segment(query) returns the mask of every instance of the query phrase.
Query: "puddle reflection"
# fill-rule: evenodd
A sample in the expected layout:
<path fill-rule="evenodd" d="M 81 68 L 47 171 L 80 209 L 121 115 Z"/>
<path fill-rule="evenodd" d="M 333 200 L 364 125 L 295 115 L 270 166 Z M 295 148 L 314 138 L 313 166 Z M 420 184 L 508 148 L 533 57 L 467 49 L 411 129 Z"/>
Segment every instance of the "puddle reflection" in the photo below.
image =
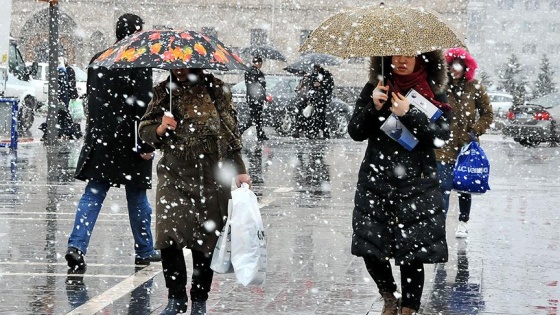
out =
<path fill-rule="evenodd" d="M 459 240 L 456 256 L 457 260 L 457 264 L 456 268 L 449 263 L 436 265 L 433 290 L 431 294 L 429 309 L 428 311 L 439 312 L 450 315 L 475 315 L 480 313 L 484 307 L 484 303 L 479 280 L 476 282 L 471 279 L 468 256 L 466 248 L 466 240 Z M 455 272 L 455 276 L 452 280 L 447 278 Z"/>

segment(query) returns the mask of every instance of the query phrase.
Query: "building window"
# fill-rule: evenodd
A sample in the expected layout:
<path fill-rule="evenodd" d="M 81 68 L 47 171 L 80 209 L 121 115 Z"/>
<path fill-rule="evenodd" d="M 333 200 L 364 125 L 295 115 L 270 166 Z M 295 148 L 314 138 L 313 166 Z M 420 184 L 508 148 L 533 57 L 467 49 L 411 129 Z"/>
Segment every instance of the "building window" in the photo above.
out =
<path fill-rule="evenodd" d="M 558 44 L 549 44 L 547 47 L 547 53 L 552 55 L 553 54 L 557 54 L 560 48 L 560 45 Z"/>
<path fill-rule="evenodd" d="M 540 8 L 540 1 L 538 0 L 524 0 L 524 6 L 526 10 L 536 10 Z"/>
<path fill-rule="evenodd" d="M 218 34 L 216 28 L 214 27 L 202 27 L 201 31 L 202 33 L 203 34 L 216 39 L 218 38 Z"/>
<path fill-rule="evenodd" d="M 477 25 L 481 24 L 482 20 L 482 12 L 478 11 L 472 11 L 468 16 L 468 21 L 469 25 Z"/>
<path fill-rule="evenodd" d="M 311 34 L 312 30 L 301 30 L 300 33 L 300 46 L 303 45 L 303 44 L 310 34 Z"/>
<path fill-rule="evenodd" d="M 538 23 L 534 22 L 530 22 L 524 21 L 522 25 L 523 32 L 533 32 L 537 31 L 538 25 Z"/>
<path fill-rule="evenodd" d="M 556 11 L 560 9 L 560 0 L 550 0 L 549 5 L 549 10 L 551 10 Z"/>
<path fill-rule="evenodd" d="M 523 44 L 522 49 L 522 53 L 527 54 L 535 54 L 536 52 L 536 44 Z"/>
<path fill-rule="evenodd" d="M 255 28 L 257 29 L 250 29 L 251 35 L 250 43 L 252 47 L 253 46 L 263 45 L 267 43 L 268 41 L 267 34 L 267 30 L 259 28 Z"/>
<path fill-rule="evenodd" d="M 504 21 L 502 22 L 501 23 L 502 31 L 507 31 L 511 30 L 511 25 L 512 27 L 513 23 L 509 21 Z"/>
<path fill-rule="evenodd" d="M 512 10 L 514 6 L 514 0 L 497 0 L 497 4 L 499 9 L 506 10 Z"/>
<path fill-rule="evenodd" d="M 471 43 L 481 43 L 482 41 L 482 37 L 481 32 L 472 32 L 468 37 L 468 41 Z"/>

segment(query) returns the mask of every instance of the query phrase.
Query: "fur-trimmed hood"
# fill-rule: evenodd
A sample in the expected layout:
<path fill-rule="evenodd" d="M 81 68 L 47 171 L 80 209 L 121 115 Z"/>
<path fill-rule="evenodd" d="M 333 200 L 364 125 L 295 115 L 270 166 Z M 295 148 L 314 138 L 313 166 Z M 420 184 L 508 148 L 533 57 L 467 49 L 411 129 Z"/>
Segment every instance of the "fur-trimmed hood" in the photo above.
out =
<path fill-rule="evenodd" d="M 433 87 L 435 93 L 441 93 L 445 91 L 448 79 L 447 74 L 447 64 L 446 64 L 443 52 L 439 51 L 433 51 L 421 54 L 427 63 L 427 71 L 430 82 L 429 82 Z M 381 57 L 370 57 L 369 82 L 376 87 L 381 77 Z M 383 56 L 384 63 L 385 77 L 387 77 L 391 68 L 391 56 Z"/>
<path fill-rule="evenodd" d="M 456 59 L 460 60 L 463 64 L 465 68 L 464 76 L 467 81 L 471 81 L 474 79 L 475 73 L 477 66 L 475 59 L 471 56 L 469 52 L 463 48 L 458 47 L 447 50 L 445 54 L 446 63 L 450 64 Z"/>

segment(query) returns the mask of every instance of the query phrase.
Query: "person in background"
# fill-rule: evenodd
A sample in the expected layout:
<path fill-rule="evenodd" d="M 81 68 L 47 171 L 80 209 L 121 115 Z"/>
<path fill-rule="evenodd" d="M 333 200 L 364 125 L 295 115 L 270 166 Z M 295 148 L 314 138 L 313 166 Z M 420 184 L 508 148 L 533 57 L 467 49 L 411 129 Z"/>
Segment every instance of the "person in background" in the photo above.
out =
<path fill-rule="evenodd" d="M 135 126 L 144 114 L 151 99 L 152 81 L 152 72 L 150 68 L 110 69 L 98 67 L 88 69 L 87 93 L 89 106 L 87 130 L 74 177 L 87 182 L 84 193 L 78 203 L 73 228 L 68 240 L 68 248 L 65 255 L 70 273 L 82 273 L 86 271 L 85 255 L 100 211 L 110 187 L 125 187 L 129 219 L 134 240 L 135 264 L 142 265 L 161 260 L 160 253 L 154 250 L 153 241 L 150 225 L 152 210 L 147 198 L 146 190 L 152 187 L 152 163 L 154 156 L 154 148 L 138 139 Z M 116 40 L 120 40 L 142 30 L 143 21 L 139 16 L 128 13 L 119 17 L 116 24 Z M 93 57 L 93 61 L 104 52 L 100 52 Z"/>
<path fill-rule="evenodd" d="M 193 268 L 190 296 L 192 303 L 191 315 L 206 315 L 206 303 L 214 274 L 210 267 L 212 254 L 218 239 L 217 231 L 221 231 L 227 216 L 228 201 L 231 197 L 232 177 L 239 188 L 243 182 L 251 184 L 241 153 L 242 146 L 235 109 L 230 94 L 223 89 L 224 83 L 210 74 L 205 74 L 202 69 L 173 69 L 170 74 L 173 88 L 170 93 L 169 78 L 154 87 L 154 96 L 140 125 L 140 135 L 147 142 L 160 149 L 164 153 L 157 166 L 158 184 L 156 194 L 156 248 L 161 249 L 164 278 L 168 292 L 168 304 L 160 315 L 173 315 L 187 312 L 187 273 L 183 251 L 185 247 L 191 249 Z"/>
<path fill-rule="evenodd" d="M 445 229 L 445 218 L 434 150 L 450 137 L 448 122 L 450 109 L 445 96 L 446 70 L 442 52 L 434 51 L 415 56 L 372 57 L 370 78 L 358 98 L 348 129 L 350 137 L 356 141 L 368 140 L 368 146 L 360 167 L 355 197 L 352 223 L 353 229 L 351 248 L 352 254 L 363 258 L 367 269 L 384 300 L 383 315 L 415 314 L 420 308 L 424 282 L 424 264 L 447 262 L 448 256 Z M 396 115 L 400 122 L 411 131 L 419 141 L 410 151 L 386 134 L 381 127 L 390 115 Z M 431 122 L 422 111 L 412 106 L 405 96 L 410 89 L 415 89 L 443 112 L 436 122 Z M 392 257 L 400 268 L 401 276 L 402 302 L 398 293 L 390 262 Z M 380 76 L 382 61 L 387 72 L 385 78 Z"/>
<path fill-rule="evenodd" d="M 334 81 L 331 73 L 319 65 L 313 65 L 313 70 L 310 76 L 311 83 L 309 92 L 311 104 L 316 108 L 312 116 L 311 125 L 309 130 L 311 137 L 316 138 L 321 132 L 324 139 L 329 139 L 330 135 L 326 120 L 326 112 L 329 105 L 331 103 L 334 86 Z"/>
<path fill-rule="evenodd" d="M 451 125 L 452 137 L 445 146 L 435 152 L 438 163 L 438 169 L 441 182 L 441 191 L 443 195 L 444 209 L 447 214 L 450 196 L 453 186 L 453 172 L 456 159 L 462 147 L 473 139 L 478 141 L 478 137 L 486 132 L 493 120 L 493 110 L 488 96 L 485 89 L 474 77 L 477 66 L 475 59 L 463 48 L 453 48 L 444 53 L 448 67 L 449 83 L 447 90 L 448 98 L 453 110 L 453 121 Z M 469 220 L 472 200 L 471 194 L 459 192 L 459 223 L 456 233 L 456 238 L 466 238 L 468 234 L 467 224 Z"/>
<path fill-rule="evenodd" d="M 69 102 L 77 101 L 79 96 L 76 85 L 76 77 L 75 70 L 68 63 L 68 61 L 65 57 L 65 66 L 68 79 L 68 86 Z M 73 119 L 72 132 L 74 138 L 78 139 L 82 137 L 81 129 L 80 125 L 80 121 L 74 121 Z"/>
<path fill-rule="evenodd" d="M 297 111 L 294 115 L 294 123 L 292 137 L 295 138 L 299 138 L 301 133 L 308 131 L 310 123 L 308 118 L 303 116 L 303 112 L 306 107 L 310 104 L 310 99 L 309 95 L 311 90 L 311 77 L 310 73 L 303 73 L 303 75 L 299 82 L 295 90 L 296 90 L 297 99 L 296 106 Z"/>
<path fill-rule="evenodd" d="M 67 70 L 66 70 L 64 57 L 58 57 L 57 78 L 57 82 L 58 86 L 57 95 L 58 102 L 57 107 L 57 119 L 58 139 L 72 139 L 73 132 L 72 131 L 72 119 L 69 112 L 69 108 L 70 94 Z M 39 129 L 44 132 L 41 141 L 45 140 L 47 136 L 47 122 L 45 122 L 40 125 Z"/>
<path fill-rule="evenodd" d="M 263 61 L 261 57 L 255 56 L 252 61 L 252 66 L 244 75 L 246 87 L 246 97 L 250 110 L 250 118 L 248 122 L 240 127 L 241 134 L 253 125 L 256 127 L 257 135 L 257 140 L 262 141 L 269 140 L 265 134 L 263 128 L 264 121 L 263 120 L 263 111 L 266 100 L 266 86 L 265 75 L 261 70 Z"/>

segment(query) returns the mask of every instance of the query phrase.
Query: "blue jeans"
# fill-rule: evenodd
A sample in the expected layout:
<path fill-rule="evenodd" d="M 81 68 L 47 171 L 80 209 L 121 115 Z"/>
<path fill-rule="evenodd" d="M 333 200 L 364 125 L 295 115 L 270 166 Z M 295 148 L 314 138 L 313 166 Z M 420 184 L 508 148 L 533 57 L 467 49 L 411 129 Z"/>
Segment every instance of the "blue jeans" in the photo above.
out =
<path fill-rule="evenodd" d="M 445 213 L 447 214 L 449 206 L 449 200 L 451 191 L 453 188 L 453 176 L 454 164 L 438 161 L 437 163 L 438 171 L 440 179 L 440 189 L 443 196 L 443 205 Z M 468 222 L 470 214 L 472 199 L 471 194 L 465 193 L 459 193 L 459 209 L 460 211 L 459 220 L 464 222 Z"/>
<path fill-rule="evenodd" d="M 85 254 L 96 222 L 104 200 L 110 187 L 109 183 L 102 181 L 89 181 L 81 198 L 78 205 L 73 229 L 68 241 L 68 247 L 75 247 Z M 130 223 L 135 243 L 136 258 L 145 258 L 154 252 L 152 235 L 150 227 L 152 210 L 147 199 L 146 189 L 129 186 L 125 186 Z"/>

